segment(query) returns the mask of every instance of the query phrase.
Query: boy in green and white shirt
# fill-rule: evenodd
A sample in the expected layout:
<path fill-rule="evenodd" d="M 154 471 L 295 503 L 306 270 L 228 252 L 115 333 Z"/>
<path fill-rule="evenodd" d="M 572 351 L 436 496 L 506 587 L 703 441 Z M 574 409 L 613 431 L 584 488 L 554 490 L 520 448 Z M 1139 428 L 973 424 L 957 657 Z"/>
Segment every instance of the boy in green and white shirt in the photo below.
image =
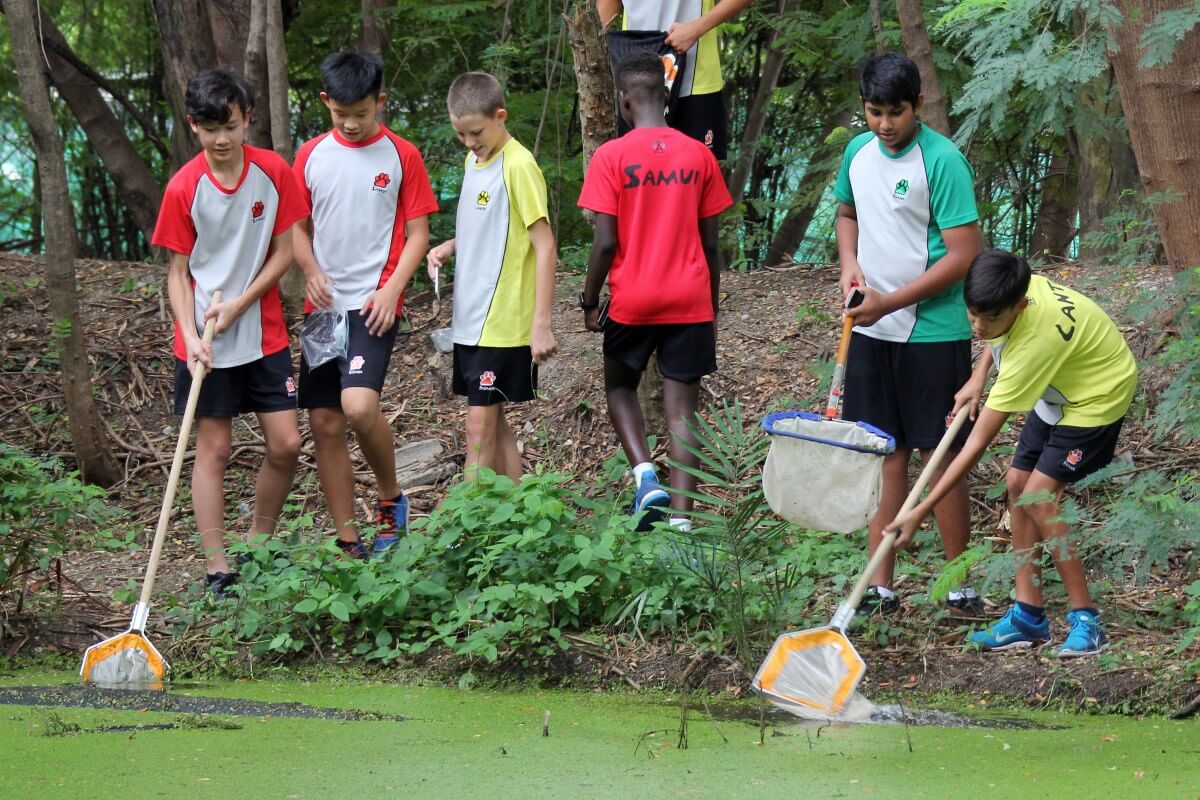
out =
<path fill-rule="evenodd" d="M 883 526 L 898 513 L 908 489 L 908 463 L 914 449 L 927 456 L 942 438 L 955 393 L 971 375 L 970 330 L 960 288 L 968 266 L 981 247 L 971 167 L 951 142 L 918 120 L 922 100 L 919 72 L 910 60 L 894 53 L 872 58 L 863 68 L 859 89 L 869 130 L 848 145 L 834 191 L 839 203 L 837 230 L 843 297 L 856 283 L 866 295 L 861 305 L 846 312 L 857 323 L 850 344 L 844 390 L 843 418 L 868 423 L 895 436 L 896 451 L 885 458 L 880 505 L 868 528 L 868 545 L 872 554 L 881 542 Z M 935 510 L 947 561 L 964 552 L 970 525 L 967 489 L 963 482 Z M 892 587 L 894 559 L 888 558 L 873 576 L 861 610 L 893 611 L 900 605 Z M 972 589 L 952 591 L 949 604 L 956 609 L 972 612 L 980 607 Z"/>

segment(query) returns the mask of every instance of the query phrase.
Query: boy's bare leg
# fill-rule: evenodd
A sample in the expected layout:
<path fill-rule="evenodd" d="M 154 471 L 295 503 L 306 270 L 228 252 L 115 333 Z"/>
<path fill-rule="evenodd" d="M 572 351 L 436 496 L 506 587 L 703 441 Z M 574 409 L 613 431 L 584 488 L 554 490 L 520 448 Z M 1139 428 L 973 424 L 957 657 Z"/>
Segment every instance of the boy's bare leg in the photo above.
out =
<path fill-rule="evenodd" d="M 970 527 L 969 488 L 967 481 L 963 478 L 951 490 L 934 508 L 934 514 L 940 533 L 947 562 L 954 560 L 966 550 Z M 948 466 L 958 451 L 950 451 L 935 471 L 928 486 L 935 486 Z M 927 463 L 934 450 L 921 450 L 923 462 Z"/>
<path fill-rule="evenodd" d="M 498 409 L 498 418 L 496 438 L 496 464 L 494 468 L 497 473 L 505 475 L 515 481 L 519 481 L 523 473 L 523 466 L 522 461 L 514 433 L 506 418 L 504 402 L 496 405 Z"/>
<path fill-rule="evenodd" d="M 908 466 L 911 450 L 898 448 L 893 454 L 885 456 L 882 473 L 882 485 L 879 506 L 868 526 L 868 538 L 869 554 L 873 555 L 882 541 L 884 528 L 895 518 L 903 504 L 908 491 Z M 893 553 L 887 557 L 871 578 L 870 585 L 890 587 L 893 579 L 895 558 Z"/>
<path fill-rule="evenodd" d="M 1066 589 L 1071 609 L 1093 608 L 1093 601 L 1089 590 L 1083 565 L 1069 539 L 1069 526 L 1066 522 L 1054 519 L 1061 513 L 1061 499 L 1065 484 L 1035 469 L 1031 474 L 1025 486 L 1025 491 L 1031 493 L 1049 493 L 1055 500 L 1025 506 L 1031 519 L 1042 547 L 1049 551 Z"/>
<path fill-rule="evenodd" d="M 502 404 L 486 406 L 469 405 L 466 422 L 466 452 L 464 474 L 465 480 L 473 480 L 478 467 L 484 467 L 499 472 L 497 450 Z"/>
<path fill-rule="evenodd" d="M 651 456 L 647 445 L 644 419 L 637 395 L 641 373 L 614 359 L 604 358 L 605 389 L 609 416 L 631 466 L 650 461 Z"/>
<path fill-rule="evenodd" d="M 294 481 L 301 445 L 297 412 L 293 409 L 284 411 L 257 414 L 266 445 L 266 453 L 256 481 L 254 515 L 249 535 L 272 533 L 277 525 L 284 504 Z"/>
<path fill-rule="evenodd" d="M 1040 538 L 1034 518 L 1029 514 L 1031 506 L 1019 505 L 1020 496 L 1025 492 L 1031 475 L 1030 471 L 1010 468 L 1006 475 L 1006 483 L 1013 551 L 1018 560 L 1015 578 L 1016 601 L 1043 608 L 1044 602 L 1041 580 L 1041 559 Z"/>
<path fill-rule="evenodd" d="M 354 477 L 347 439 L 347 420 L 339 408 L 326 407 L 309 409 L 310 428 L 314 439 L 319 480 L 327 506 L 339 539 L 350 542 L 357 541 L 359 536 L 355 523 L 354 494 Z"/>
<path fill-rule="evenodd" d="M 196 432 L 196 456 L 193 465 L 191 486 L 194 511 L 202 549 L 206 562 L 206 569 L 209 574 L 231 571 L 224 552 L 224 502 L 223 485 L 226 468 L 231 454 L 232 418 L 198 417 L 195 422 Z"/>
<path fill-rule="evenodd" d="M 689 384 L 664 378 L 664 406 L 671 438 L 669 449 L 670 457 L 673 461 L 693 467 L 698 466 L 699 458 L 692 452 L 684 445 L 698 446 L 697 438 L 688 423 L 694 423 L 697 411 L 700 385 L 699 381 Z M 681 469 L 673 467 L 670 471 L 671 499 L 671 509 L 679 511 L 690 511 L 693 505 L 693 499 L 680 493 L 681 491 L 694 492 L 698 482 L 695 476 Z"/>
<path fill-rule="evenodd" d="M 380 407 L 378 392 L 366 387 L 349 387 L 342 390 L 341 395 L 342 412 L 356 436 L 361 450 L 376 479 L 379 498 L 390 502 L 400 494 L 396 481 L 395 458 L 395 438 L 392 430 Z"/>

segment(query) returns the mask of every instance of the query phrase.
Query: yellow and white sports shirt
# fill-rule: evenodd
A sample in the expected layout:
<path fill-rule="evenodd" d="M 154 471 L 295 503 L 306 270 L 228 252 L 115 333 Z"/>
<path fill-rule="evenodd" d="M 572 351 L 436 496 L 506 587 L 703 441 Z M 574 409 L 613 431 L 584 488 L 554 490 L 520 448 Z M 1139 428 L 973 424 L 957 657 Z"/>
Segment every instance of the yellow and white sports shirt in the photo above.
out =
<path fill-rule="evenodd" d="M 653 31 L 665 31 L 675 22 L 689 22 L 697 19 L 712 9 L 716 0 L 623 0 L 624 13 L 622 23 L 622 30 Z M 680 97 L 717 93 L 724 87 L 719 55 L 717 28 L 713 28 L 698 40 L 688 52 L 685 70 L 680 83 Z"/>
<path fill-rule="evenodd" d="M 453 342 L 472 346 L 513 347 L 529 345 L 535 305 L 536 255 L 527 229 L 540 219 L 548 219 L 546 182 L 530 151 L 512 138 L 486 162 L 478 162 L 474 154 L 467 155 L 456 220 L 456 255 L 453 300 Z"/>

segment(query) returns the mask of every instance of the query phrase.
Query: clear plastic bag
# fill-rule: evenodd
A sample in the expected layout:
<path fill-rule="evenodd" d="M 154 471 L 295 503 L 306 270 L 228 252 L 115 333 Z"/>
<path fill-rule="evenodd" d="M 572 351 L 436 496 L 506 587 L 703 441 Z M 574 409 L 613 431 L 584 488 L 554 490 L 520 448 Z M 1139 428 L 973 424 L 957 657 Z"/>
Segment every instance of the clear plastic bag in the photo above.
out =
<path fill-rule="evenodd" d="M 347 313 L 336 298 L 329 308 L 315 310 L 307 316 L 303 324 L 300 339 L 302 352 L 309 369 L 314 369 L 337 358 L 346 358 L 348 351 L 348 322 Z"/>

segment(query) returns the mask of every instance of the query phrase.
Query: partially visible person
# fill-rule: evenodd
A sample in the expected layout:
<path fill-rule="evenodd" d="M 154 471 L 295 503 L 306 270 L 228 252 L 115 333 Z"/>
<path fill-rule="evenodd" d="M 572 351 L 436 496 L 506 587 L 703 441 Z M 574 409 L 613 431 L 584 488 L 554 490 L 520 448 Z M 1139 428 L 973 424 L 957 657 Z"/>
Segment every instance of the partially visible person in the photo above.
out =
<path fill-rule="evenodd" d="M 306 280 L 306 311 L 329 307 L 335 299 L 348 312 L 348 354 L 313 369 L 301 357 L 299 406 L 308 410 L 320 481 L 336 531 L 338 545 L 350 557 L 365 558 L 367 554 L 355 521 L 354 476 L 347 439 L 348 429 L 353 431 L 376 483 L 374 555 L 381 556 L 407 531 L 409 502 L 396 483 L 395 436 L 379 404 L 398 331 L 405 289 L 429 245 L 429 215 L 439 210 L 421 154 L 415 146 L 383 125 L 378 118 L 388 98 L 383 88 L 383 61 L 375 54 L 345 50 L 326 57 L 321 64 L 322 100 L 331 115 L 332 129 L 302 145 L 292 168 L 311 205 L 311 236 L 307 221 L 295 227 L 295 253 Z"/>
<path fill-rule="evenodd" d="M 431 277 L 454 256 L 453 327 L 453 390 L 467 400 L 465 477 L 470 481 L 481 466 L 518 481 L 523 471 L 515 436 L 506 417 L 507 404 L 534 400 L 537 388 L 538 366 L 558 351 L 552 325 L 557 249 L 549 222 L 545 179 L 531 153 L 509 133 L 503 89 L 494 76 L 476 71 L 458 76 L 449 89 L 447 102 L 451 123 L 459 139 L 468 150 L 457 212 L 455 237 L 432 248 L 426 256 Z"/>
<path fill-rule="evenodd" d="M 287 164 L 274 152 L 249 146 L 243 142 L 254 104 L 251 89 L 241 76 L 229 69 L 205 69 L 188 82 L 185 98 L 187 121 L 203 150 L 169 179 L 151 242 L 170 251 L 168 294 L 174 321 L 175 413 L 183 415 L 197 363 L 206 367 L 195 416 L 196 448 L 191 484 L 194 513 L 206 567 L 205 587 L 219 599 L 239 578 L 225 557 L 224 476 L 232 448 L 232 420 L 243 412 L 256 414 L 267 450 L 255 484 L 253 516 L 248 535 L 273 533 L 293 481 L 301 445 L 296 412 L 296 394 L 287 332 L 277 284 L 292 263 L 292 227 L 309 212 Z M 202 344 L 202 331 L 209 319 L 216 319 L 212 346 Z M 222 303 L 211 302 L 216 291 L 223 292 Z"/>
<path fill-rule="evenodd" d="M 965 297 L 974 333 L 988 344 L 970 379 L 955 396 L 954 411 L 966 405 L 977 419 L 967 442 L 922 503 L 887 525 L 885 530 L 898 532 L 897 547 L 908 546 L 918 525 L 957 484 L 961 483 L 1012 414 L 1028 412 L 1006 480 L 1013 548 L 1017 556 L 1016 601 L 999 622 L 968 637 L 968 641 L 987 651 L 1040 647 L 1053 641 L 1045 612 L 1041 563 L 1043 551 L 1048 551 L 1061 578 L 1071 610 L 1066 615 L 1068 633 L 1058 657 L 1090 656 L 1105 650 L 1108 643 L 1067 523 L 1060 518 L 1064 489 L 1109 464 L 1136 387 L 1137 365 L 1123 336 L 1105 312 L 1085 295 L 1031 272 L 1024 259 L 1002 250 L 986 250 L 973 260 L 966 279 Z M 978 407 L 993 362 L 999 373 L 981 411 Z"/>
<path fill-rule="evenodd" d="M 680 83 L 679 98 L 673 105 L 669 121 L 670 126 L 703 143 L 720 160 L 726 159 L 728 144 L 728 117 L 722 97 L 723 79 L 720 60 L 718 34 L 719 26 L 736 18 L 754 0 L 595 0 L 601 23 L 610 26 L 621 13 L 621 30 L 663 31 L 667 34 L 666 43 L 678 52 L 687 54 L 684 74 L 677 79 Z"/>
<path fill-rule="evenodd" d="M 869 423 L 895 437 L 896 451 L 885 458 L 880 506 L 868 527 L 868 550 L 873 554 L 882 539 L 882 529 L 898 512 L 908 491 L 908 465 L 914 450 L 926 458 L 942 438 L 955 394 L 971 373 L 970 327 L 962 297 L 962 282 L 972 258 L 980 251 L 982 241 L 974 195 L 972 168 L 951 141 L 919 121 L 922 99 L 918 67 L 902 55 L 890 53 L 871 58 L 863 67 L 859 81 L 860 97 L 869 131 L 854 138 L 847 147 L 834 190 L 839 206 L 836 228 L 843 297 L 857 283 L 866 296 L 862 304 L 845 312 L 855 320 L 845 376 L 843 418 Z M 966 482 L 959 482 L 934 510 L 947 562 L 964 552 L 969 534 L 969 508 Z M 874 575 L 860 609 L 865 613 L 899 609 L 899 600 L 893 587 L 894 557 L 889 557 Z M 955 587 L 948 600 L 953 611 L 981 612 L 981 601 L 969 587 Z"/>
<path fill-rule="evenodd" d="M 587 329 L 604 334 L 604 379 L 609 415 L 633 470 L 635 486 L 633 512 L 638 518 L 638 530 L 648 530 L 671 509 L 670 525 L 687 530 L 696 478 L 684 469 L 672 467 L 670 475 L 671 496 L 662 488 L 652 463 L 636 389 L 652 355 L 656 353 L 663 380 L 665 410 L 671 438 L 670 457 L 678 463 L 696 467 L 696 437 L 688 426 L 696 417 L 701 377 L 716 371 L 716 325 L 720 277 L 719 215 L 733 204 L 715 157 L 699 143 L 666 125 L 663 113 L 665 96 L 661 60 L 652 52 L 636 51 L 619 62 L 616 75 L 619 110 L 633 130 L 597 149 L 589 165 L 578 204 L 596 213 L 595 232 L 584 289 L 580 299 Z M 600 290 L 607 277 L 611 296 L 606 323 L 600 321 Z"/>

